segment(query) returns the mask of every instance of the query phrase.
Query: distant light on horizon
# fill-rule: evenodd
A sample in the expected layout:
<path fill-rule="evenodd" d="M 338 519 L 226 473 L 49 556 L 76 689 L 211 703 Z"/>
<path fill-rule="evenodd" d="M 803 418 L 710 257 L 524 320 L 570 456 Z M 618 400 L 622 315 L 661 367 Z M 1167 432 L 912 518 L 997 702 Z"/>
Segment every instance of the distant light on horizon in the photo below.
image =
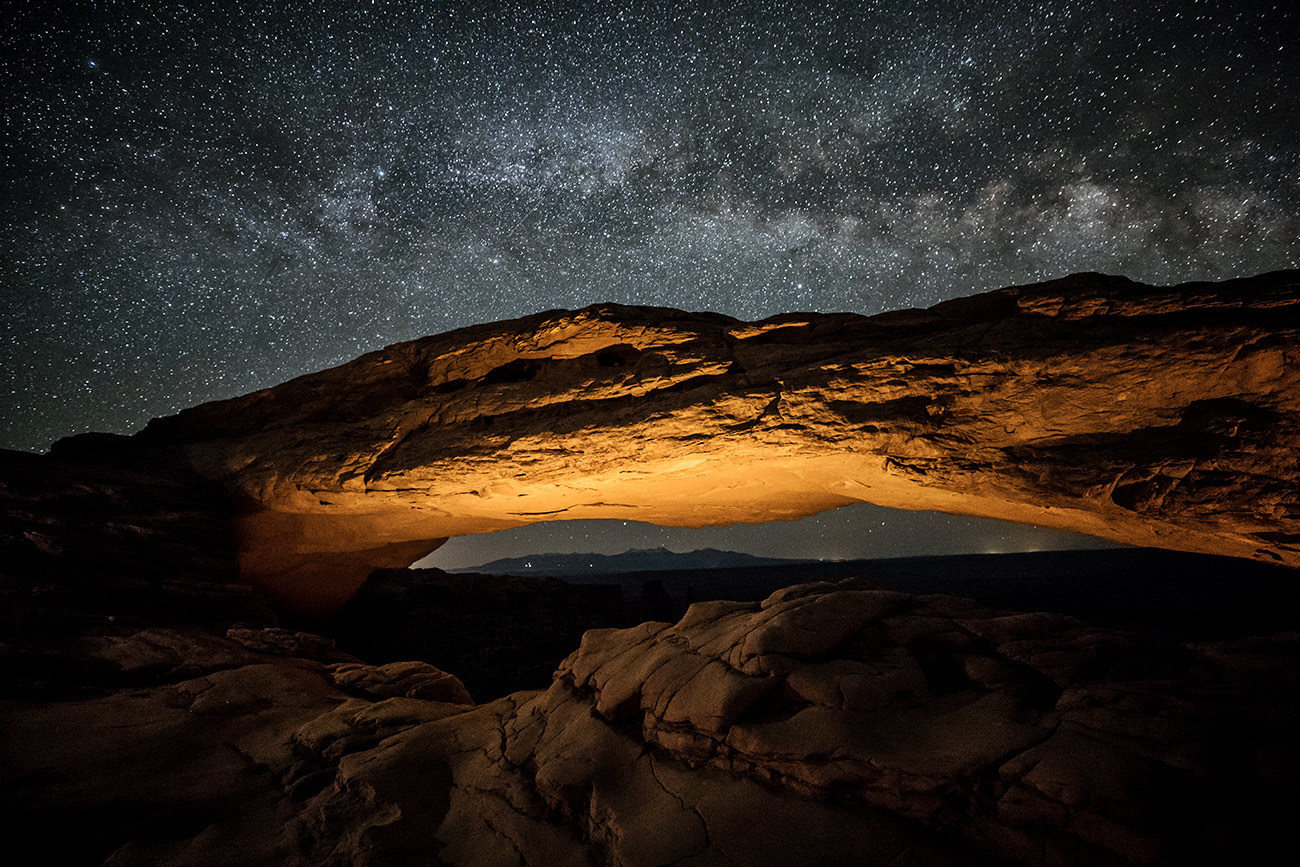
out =
<path fill-rule="evenodd" d="M 452 569 L 475 567 L 494 560 L 544 554 L 620 554 L 630 550 L 662 547 L 681 554 L 707 547 L 772 558 L 837 561 L 955 554 L 1000 553 L 1118 547 L 1117 543 L 1085 535 L 988 519 L 949 515 L 937 512 L 896 510 L 865 503 L 847 506 L 797 520 L 692 529 L 667 527 L 619 519 L 552 521 L 484 534 L 453 538 L 412 567 Z"/>

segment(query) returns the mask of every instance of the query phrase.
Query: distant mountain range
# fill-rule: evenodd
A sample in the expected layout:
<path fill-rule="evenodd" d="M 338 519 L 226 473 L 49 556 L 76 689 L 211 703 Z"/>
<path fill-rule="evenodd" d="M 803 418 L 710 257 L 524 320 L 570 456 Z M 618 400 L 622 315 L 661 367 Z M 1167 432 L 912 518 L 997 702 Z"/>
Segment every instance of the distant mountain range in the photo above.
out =
<path fill-rule="evenodd" d="M 613 555 L 590 553 L 550 553 L 495 560 L 480 566 L 446 570 L 453 573 L 473 573 L 518 576 L 552 576 L 556 577 L 658 571 L 683 571 L 695 569 L 719 569 L 787 565 L 819 561 L 760 557 L 743 553 L 713 549 L 701 549 L 685 553 L 674 552 L 662 547 L 648 549 L 636 549 Z"/>

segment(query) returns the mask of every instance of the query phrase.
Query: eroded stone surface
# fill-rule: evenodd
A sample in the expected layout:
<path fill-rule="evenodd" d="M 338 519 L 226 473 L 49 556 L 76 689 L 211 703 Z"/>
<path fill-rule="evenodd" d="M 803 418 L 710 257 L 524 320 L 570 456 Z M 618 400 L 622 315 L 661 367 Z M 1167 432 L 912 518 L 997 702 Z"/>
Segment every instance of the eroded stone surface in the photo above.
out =
<path fill-rule="evenodd" d="M 546 693 L 522 694 L 429 726 L 420 736 L 429 775 L 450 780 L 450 793 L 437 835 L 448 863 L 524 863 L 747 864 L 839 863 L 1214 864 L 1261 856 L 1286 833 L 1279 813 L 1296 761 L 1289 730 L 1300 717 L 1293 666 L 1300 638 L 1292 634 L 1242 643 L 1187 646 L 1151 642 L 1063 617 L 995 612 L 953 597 L 918 597 L 855 588 L 851 585 L 792 587 L 759 604 L 697 604 L 680 623 L 590 632 Z"/>
<path fill-rule="evenodd" d="M 71 700 L 0 699 L 0 720 L 5 733 L 0 745 L 0 804 L 7 818 L 8 864 L 308 864 L 303 843 L 291 832 L 306 800 L 334 781 L 343 756 L 372 748 L 391 735 L 465 711 L 465 704 L 376 694 L 352 695 L 355 681 L 341 684 L 340 671 L 309 660 L 260 657 L 195 678 L 173 681 L 164 676 L 150 685 Z M 371 822 L 382 822 L 382 806 L 368 813 Z M 206 666 L 203 656 L 187 660 L 198 669 Z M 385 682 L 384 673 L 372 671 L 370 681 Z M 333 846 L 358 845 L 356 841 L 330 840 Z M 345 674 L 356 676 L 358 666 L 348 663 Z"/>
<path fill-rule="evenodd" d="M 684 526 L 789 519 L 856 502 L 993 517 L 1095 534 L 1128 543 L 1300 563 L 1300 522 L 1295 454 L 1300 442 L 1300 297 L 1295 271 L 1242 280 L 1158 288 L 1091 274 L 880 316 L 790 314 L 751 324 L 716 315 L 605 305 L 468 328 L 395 346 L 284 385 L 155 421 L 129 445 L 152 459 L 171 452 L 236 494 L 247 508 L 239 523 L 242 569 L 291 607 L 320 614 L 341 605 L 375 566 L 405 566 L 449 536 L 564 518 L 621 518 Z"/>

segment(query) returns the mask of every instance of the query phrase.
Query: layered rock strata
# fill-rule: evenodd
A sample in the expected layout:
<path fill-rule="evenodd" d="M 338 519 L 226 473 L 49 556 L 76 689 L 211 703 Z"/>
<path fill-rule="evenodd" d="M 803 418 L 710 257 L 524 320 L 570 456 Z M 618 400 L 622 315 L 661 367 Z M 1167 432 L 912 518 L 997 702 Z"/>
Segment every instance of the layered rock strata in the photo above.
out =
<path fill-rule="evenodd" d="M 321 615 L 338 607 L 375 566 L 405 566 L 450 536 L 566 518 L 621 518 L 684 526 L 791 519 L 854 502 L 999 518 L 1094 534 L 1123 542 L 1300 564 L 1300 284 L 1294 271 L 1223 283 L 1151 287 L 1100 275 L 1083 275 L 880 316 L 789 314 L 750 324 L 719 315 L 605 305 L 468 328 L 394 346 L 267 390 L 158 419 L 122 449 L 148 462 L 173 454 L 238 497 L 241 569 L 292 610 Z"/>

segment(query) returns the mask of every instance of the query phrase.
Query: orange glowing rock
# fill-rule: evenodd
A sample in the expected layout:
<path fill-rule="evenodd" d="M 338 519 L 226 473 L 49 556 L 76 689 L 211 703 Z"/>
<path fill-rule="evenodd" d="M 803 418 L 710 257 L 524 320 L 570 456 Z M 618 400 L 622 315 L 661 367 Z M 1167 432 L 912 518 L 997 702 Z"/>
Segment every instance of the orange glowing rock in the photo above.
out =
<path fill-rule="evenodd" d="M 151 423 L 134 441 L 137 448 L 173 453 L 238 498 L 242 571 L 290 608 L 321 615 L 342 604 L 374 566 L 407 565 L 449 537 L 557 519 L 618 518 L 681 526 L 788 520 L 859 501 L 1026 522 L 1140 544 L 1300 564 L 1300 274 L 1281 272 L 1227 283 L 1151 287 L 1093 273 L 880 316 L 789 314 L 750 324 L 719 315 L 607 304 L 472 327 L 389 347 L 334 368 L 236 399 L 206 404 Z"/>

